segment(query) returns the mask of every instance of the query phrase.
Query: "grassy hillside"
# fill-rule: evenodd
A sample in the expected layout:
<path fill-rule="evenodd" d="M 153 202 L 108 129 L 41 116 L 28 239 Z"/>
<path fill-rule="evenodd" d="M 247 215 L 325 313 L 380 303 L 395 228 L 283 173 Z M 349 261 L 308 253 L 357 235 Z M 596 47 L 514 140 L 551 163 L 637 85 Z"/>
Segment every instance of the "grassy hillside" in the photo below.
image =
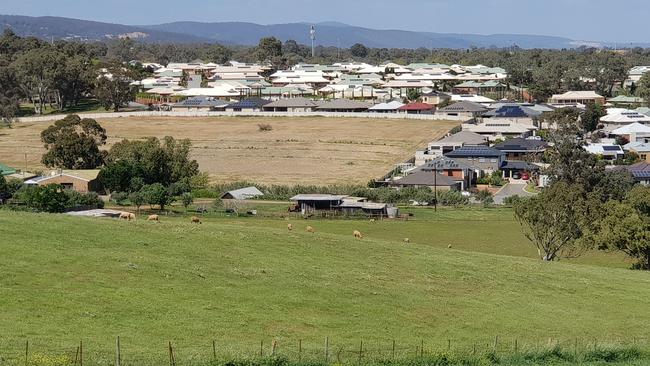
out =
<path fill-rule="evenodd" d="M 126 358 L 145 357 L 165 362 L 167 341 L 173 340 L 180 358 L 211 354 L 213 338 L 218 341 L 219 352 L 258 354 L 261 340 L 266 354 L 272 339 L 278 340 L 278 349 L 295 352 L 301 339 L 306 353 L 321 354 L 325 337 L 329 337 L 331 350 L 358 350 L 361 339 L 368 348 L 388 352 L 391 340 L 396 340 L 398 352 L 410 353 L 424 341 L 426 348 L 446 347 L 450 339 L 454 348 L 488 347 L 499 334 L 502 349 L 511 349 L 516 338 L 520 345 L 548 343 L 550 339 L 573 343 L 577 339 L 581 347 L 593 347 L 594 340 L 648 342 L 650 274 L 623 269 L 565 263 L 543 263 L 536 260 L 438 247 L 419 239 L 408 245 L 392 237 L 390 223 L 375 223 L 376 229 L 366 227 L 363 241 L 352 238 L 349 221 L 341 232 L 322 230 L 313 235 L 298 229 L 288 233 L 284 220 L 209 220 L 201 225 L 192 225 L 183 220 L 171 220 L 157 224 L 140 220 L 134 222 L 0 211 L 0 307 L 3 313 L 0 319 L 0 357 L 19 357 L 28 338 L 31 352 L 71 351 L 82 338 L 86 354 L 111 361 L 116 336 L 120 334 Z M 454 229 L 439 221 L 439 230 L 461 242 L 466 232 L 480 231 L 480 225 Z"/>

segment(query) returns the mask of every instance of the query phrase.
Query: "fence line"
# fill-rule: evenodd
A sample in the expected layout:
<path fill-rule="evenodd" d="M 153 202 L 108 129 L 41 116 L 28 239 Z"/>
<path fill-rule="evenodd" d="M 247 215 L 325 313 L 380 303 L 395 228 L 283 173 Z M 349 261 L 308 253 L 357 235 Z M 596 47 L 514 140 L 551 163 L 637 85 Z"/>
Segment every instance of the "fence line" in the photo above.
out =
<path fill-rule="evenodd" d="M 163 365 L 167 363 L 171 366 L 202 363 L 208 364 L 217 360 L 260 359 L 271 357 L 282 357 L 292 361 L 318 362 L 328 364 L 360 364 L 377 360 L 404 360 L 431 357 L 442 355 L 454 355 L 477 356 L 488 354 L 494 355 L 513 356 L 530 352 L 559 349 L 566 355 L 570 355 L 576 359 L 583 354 L 596 353 L 600 350 L 623 349 L 627 347 L 634 347 L 646 354 L 650 349 L 649 339 L 641 339 L 608 341 L 593 339 L 581 339 L 575 338 L 560 340 L 552 337 L 545 341 L 523 342 L 516 337 L 504 338 L 497 335 L 492 340 L 486 339 L 479 341 L 455 341 L 451 339 L 433 342 L 423 338 L 416 341 L 402 342 L 391 340 L 369 342 L 361 339 L 356 343 L 347 343 L 339 344 L 334 338 L 326 337 L 319 347 L 317 340 L 306 344 L 302 339 L 294 340 L 261 339 L 256 347 L 251 344 L 249 349 L 227 347 L 225 342 L 220 342 L 214 339 L 198 344 L 194 342 L 169 341 L 154 345 L 151 352 L 128 352 L 128 346 L 122 338 L 116 336 L 114 346 L 105 341 L 94 342 L 83 339 L 76 344 L 70 344 L 64 347 L 41 346 L 38 341 L 22 340 L 22 349 L 19 341 L 9 342 L 0 338 L 0 365 L 40 366 L 42 365 L 73 366 L 113 364 L 117 366 L 144 365 Z"/>
<path fill-rule="evenodd" d="M 141 111 L 139 112 L 82 113 L 78 115 L 88 118 L 100 119 L 135 117 L 263 117 L 267 118 L 278 117 L 318 117 L 341 118 L 392 119 L 419 120 L 440 120 L 450 121 L 467 122 L 469 118 L 462 116 L 452 116 L 432 114 L 433 115 L 421 114 L 388 113 L 352 112 L 278 112 L 244 111 L 239 112 L 229 111 L 224 112 L 202 111 L 185 111 L 181 112 L 165 111 Z M 65 114 L 18 118 L 18 122 L 47 122 L 57 120 L 63 118 Z"/>

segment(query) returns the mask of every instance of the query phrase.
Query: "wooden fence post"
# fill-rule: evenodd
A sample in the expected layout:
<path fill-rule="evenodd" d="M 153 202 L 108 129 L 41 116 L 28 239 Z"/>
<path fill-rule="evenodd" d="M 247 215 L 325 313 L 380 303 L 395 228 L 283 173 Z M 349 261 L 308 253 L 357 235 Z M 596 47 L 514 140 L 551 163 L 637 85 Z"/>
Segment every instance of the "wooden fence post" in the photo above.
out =
<path fill-rule="evenodd" d="M 263 340 L 262 339 L 260 343 L 260 347 L 259 356 L 262 357 L 263 357 Z"/>
<path fill-rule="evenodd" d="M 29 342 L 30 341 L 26 340 L 25 349 L 25 366 L 28 366 L 29 346 Z"/>
<path fill-rule="evenodd" d="M 325 360 L 326 364 L 328 362 L 329 350 L 329 337 L 326 337 L 325 344 Z"/>
<path fill-rule="evenodd" d="M 79 362 L 80 366 L 83 366 L 83 344 L 82 340 L 80 340 L 79 351 Z"/>
<path fill-rule="evenodd" d="M 214 340 L 212 342 L 213 354 L 213 358 L 215 361 L 217 357 L 216 356 L 216 341 Z"/>
<path fill-rule="evenodd" d="M 277 342 L 277 340 L 273 340 L 272 342 L 272 346 L 271 355 L 274 356 L 276 352 Z"/>
<path fill-rule="evenodd" d="M 497 335 L 495 336 L 494 349 L 494 350 L 495 355 L 498 351 L 498 346 L 499 336 Z"/>
<path fill-rule="evenodd" d="M 424 343 L 423 339 L 421 339 L 420 352 L 420 357 L 423 357 L 424 353 Z"/>
<path fill-rule="evenodd" d="M 363 349 L 363 342 L 361 339 L 360 344 L 359 355 L 358 359 L 358 363 L 359 365 L 361 364 Z"/>
<path fill-rule="evenodd" d="M 116 347 L 115 362 L 115 366 L 120 366 L 121 362 L 121 353 L 120 338 L 118 335 L 116 338 Z"/>
<path fill-rule="evenodd" d="M 515 339 L 514 348 L 514 350 L 515 356 L 518 352 L 518 341 L 519 340 Z"/>
<path fill-rule="evenodd" d="M 175 359 L 173 351 L 173 349 L 171 341 L 170 340 L 168 344 L 169 350 L 169 356 L 170 366 L 175 366 Z"/>
<path fill-rule="evenodd" d="M 394 360 L 395 356 L 396 343 L 394 339 L 392 342 L 392 357 Z"/>
<path fill-rule="evenodd" d="M 299 362 L 301 362 L 302 358 L 302 341 L 303 340 L 299 339 Z"/>

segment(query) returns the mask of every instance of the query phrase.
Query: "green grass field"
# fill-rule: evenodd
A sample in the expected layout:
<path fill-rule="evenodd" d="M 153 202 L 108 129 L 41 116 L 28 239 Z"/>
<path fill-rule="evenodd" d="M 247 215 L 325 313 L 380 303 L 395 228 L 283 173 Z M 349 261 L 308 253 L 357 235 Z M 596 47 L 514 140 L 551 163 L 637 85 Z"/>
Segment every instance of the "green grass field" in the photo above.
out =
<path fill-rule="evenodd" d="M 454 349 L 489 348 L 498 334 L 501 350 L 510 352 L 516 339 L 522 347 L 557 342 L 573 344 L 576 340 L 581 348 L 593 347 L 594 342 L 634 342 L 649 345 L 650 273 L 627 270 L 628 264 L 618 255 L 594 253 L 574 261 L 547 263 L 534 259 L 535 251 L 527 244 L 509 210 L 444 210 L 438 213 L 419 209 L 409 222 L 336 221 L 264 218 L 205 217 L 202 225 L 191 225 L 186 217 L 165 218 L 159 224 L 138 220 L 134 222 L 0 211 L 0 359 L 19 359 L 29 339 L 31 353 L 73 352 L 81 338 L 87 355 L 111 363 L 116 335 L 120 335 L 125 359 L 166 362 L 167 341 L 173 341 L 180 360 L 212 355 L 212 340 L 217 340 L 219 353 L 251 355 L 258 354 L 262 340 L 265 355 L 274 339 L 280 351 L 296 353 L 300 339 L 305 353 L 321 354 L 325 337 L 330 337 L 331 352 L 357 350 L 362 339 L 367 349 L 387 352 L 393 339 L 399 352 L 409 354 L 424 341 L 426 349 L 446 348 L 450 340 Z M 356 228 L 364 233 L 364 240 L 355 240 L 351 234 Z M 310 224 L 318 231 L 312 235 L 303 229 Z M 282 204 L 267 207 L 279 215 Z M 294 231 L 287 232 L 287 222 L 294 224 Z"/>

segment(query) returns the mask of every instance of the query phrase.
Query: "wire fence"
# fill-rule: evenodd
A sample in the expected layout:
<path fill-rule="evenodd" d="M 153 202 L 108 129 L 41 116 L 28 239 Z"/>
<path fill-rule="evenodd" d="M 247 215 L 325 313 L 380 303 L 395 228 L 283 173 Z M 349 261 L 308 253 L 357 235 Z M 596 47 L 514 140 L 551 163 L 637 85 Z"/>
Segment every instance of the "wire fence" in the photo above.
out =
<path fill-rule="evenodd" d="M 379 341 L 338 342 L 329 336 L 321 341 L 262 339 L 256 344 L 252 340 L 245 346 L 240 345 L 234 346 L 216 339 L 199 342 L 176 342 L 171 340 L 145 346 L 140 342 L 129 343 L 117 336 L 113 342 L 88 340 L 66 343 L 50 342 L 45 339 L 0 339 L 0 365 L 14 366 L 65 366 L 102 365 L 129 366 L 164 365 L 174 366 L 197 365 L 232 365 L 234 361 L 252 364 L 268 364 L 270 360 L 283 359 L 286 363 L 327 365 L 334 364 L 351 365 L 372 364 L 438 357 L 482 357 L 486 355 L 508 357 L 519 355 L 555 352 L 576 361 L 588 359 L 594 355 L 600 355 L 607 360 L 622 352 L 629 357 L 632 349 L 638 357 L 650 357 L 650 339 L 642 338 L 625 340 L 571 339 L 555 339 L 524 341 L 519 339 L 495 336 L 494 339 L 475 341 L 455 341 L 449 338 L 446 342 L 421 340 L 413 342 L 402 342 L 393 340 Z"/>

